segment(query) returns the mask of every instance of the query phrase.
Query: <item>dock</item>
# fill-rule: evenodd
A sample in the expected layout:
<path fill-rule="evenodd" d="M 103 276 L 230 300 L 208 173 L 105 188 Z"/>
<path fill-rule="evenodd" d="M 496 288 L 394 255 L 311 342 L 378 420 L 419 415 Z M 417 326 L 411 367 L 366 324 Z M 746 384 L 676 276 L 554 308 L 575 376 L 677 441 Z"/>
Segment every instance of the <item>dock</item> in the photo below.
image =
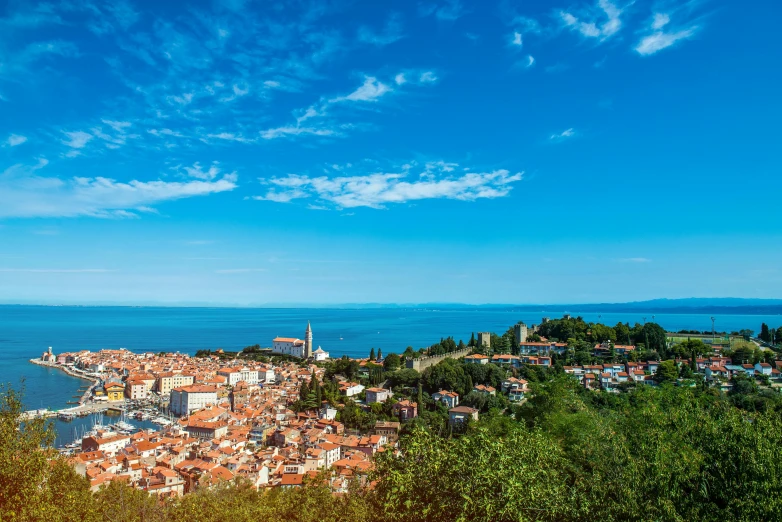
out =
<path fill-rule="evenodd" d="M 76 417 L 88 415 L 94 413 L 101 413 L 111 409 L 117 411 L 122 411 L 121 407 L 111 407 L 104 403 L 100 404 L 86 404 L 58 410 L 39 409 L 26 411 L 19 416 L 22 422 L 38 418 L 52 418 L 60 415 Z"/>

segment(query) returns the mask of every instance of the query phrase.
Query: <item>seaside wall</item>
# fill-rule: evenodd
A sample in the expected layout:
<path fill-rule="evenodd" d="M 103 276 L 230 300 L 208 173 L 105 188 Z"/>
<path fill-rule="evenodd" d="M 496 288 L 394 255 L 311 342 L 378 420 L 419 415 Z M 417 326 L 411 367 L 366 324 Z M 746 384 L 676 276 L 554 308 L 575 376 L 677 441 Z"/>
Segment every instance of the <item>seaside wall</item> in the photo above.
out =
<path fill-rule="evenodd" d="M 472 348 L 467 348 L 462 350 L 458 350 L 447 354 L 436 356 L 421 357 L 416 359 L 409 358 L 405 360 L 406 367 L 414 369 L 420 372 L 429 367 L 434 365 L 447 358 L 455 358 L 455 359 L 463 357 L 469 354 Z"/>

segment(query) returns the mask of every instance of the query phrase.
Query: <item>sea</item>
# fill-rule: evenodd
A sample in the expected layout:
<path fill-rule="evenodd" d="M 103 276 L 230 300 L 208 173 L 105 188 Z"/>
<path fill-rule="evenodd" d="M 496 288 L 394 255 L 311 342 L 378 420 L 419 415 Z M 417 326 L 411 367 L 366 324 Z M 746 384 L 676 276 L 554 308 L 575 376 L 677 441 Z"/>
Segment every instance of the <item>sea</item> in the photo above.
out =
<path fill-rule="evenodd" d="M 334 308 L 214 308 L 46 306 L 3 305 L 0 309 L 0 383 L 19 388 L 23 383 L 25 409 L 47 408 L 58 409 L 65 407 L 85 382 L 57 370 L 30 364 L 29 359 L 38 357 L 51 346 L 55 354 L 68 351 L 125 348 L 134 352 L 152 352 L 169 351 L 192 354 L 201 349 L 239 350 L 250 345 L 270 346 L 272 338 L 279 336 L 303 338 L 308 320 L 312 325 L 314 345 L 322 347 L 333 358 L 344 354 L 353 357 L 367 357 L 371 349 L 400 353 L 410 346 L 416 349 L 430 345 L 445 337 L 468 341 L 473 332 L 490 331 L 501 334 L 518 321 L 538 325 L 543 317 L 558 318 L 566 313 L 607 324 L 655 321 L 669 331 L 688 330 L 712 330 L 711 314 L 653 313 L 638 311 L 623 313 L 580 312 L 576 310 L 543 309 L 539 311 L 485 308 L 366 308 L 356 309 Z M 782 315 L 738 315 L 713 315 L 717 331 L 737 331 L 746 328 L 758 333 L 762 322 L 774 327 L 782 326 Z M 57 421 L 57 427 L 62 439 L 68 439 L 74 425 Z M 79 422 L 94 422 L 89 417 Z"/>

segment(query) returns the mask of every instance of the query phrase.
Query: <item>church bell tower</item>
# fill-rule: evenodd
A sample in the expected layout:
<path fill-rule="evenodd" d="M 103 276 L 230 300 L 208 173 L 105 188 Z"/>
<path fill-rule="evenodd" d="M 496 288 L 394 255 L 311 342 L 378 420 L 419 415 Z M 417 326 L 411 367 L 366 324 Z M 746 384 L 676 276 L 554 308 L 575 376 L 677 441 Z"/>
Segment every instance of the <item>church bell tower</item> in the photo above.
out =
<path fill-rule="evenodd" d="M 305 333 L 305 340 L 303 358 L 306 359 L 310 358 L 312 355 L 313 338 L 311 326 L 309 320 Z"/>

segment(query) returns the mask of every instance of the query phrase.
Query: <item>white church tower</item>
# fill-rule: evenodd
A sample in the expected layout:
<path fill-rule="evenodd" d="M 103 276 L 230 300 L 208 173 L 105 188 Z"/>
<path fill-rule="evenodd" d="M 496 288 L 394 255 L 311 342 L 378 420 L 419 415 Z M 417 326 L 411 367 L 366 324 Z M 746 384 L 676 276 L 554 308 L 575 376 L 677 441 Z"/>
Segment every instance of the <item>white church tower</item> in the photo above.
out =
<path fill-rule="evenodd" d="M 313 352 L 313 336 L 311 326 L 309 320 L 305 333 L 305 337 L 304 350 L 301 358 L 307 359 L 311 357 Z"/>

